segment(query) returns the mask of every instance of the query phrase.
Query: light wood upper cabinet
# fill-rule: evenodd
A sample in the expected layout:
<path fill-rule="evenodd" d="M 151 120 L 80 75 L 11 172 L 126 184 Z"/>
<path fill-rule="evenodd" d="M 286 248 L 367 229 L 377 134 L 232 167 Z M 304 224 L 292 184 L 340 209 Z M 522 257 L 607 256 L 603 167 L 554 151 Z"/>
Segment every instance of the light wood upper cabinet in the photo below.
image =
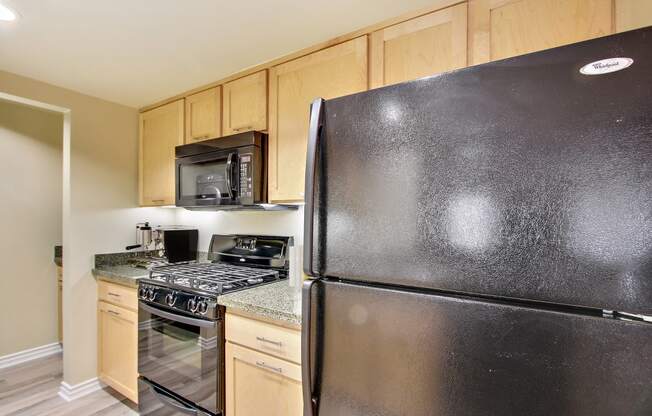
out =
<path fill-rule="evenodd" d="M 185 98 L 185 143 L 191 143 L 221 136 L 221 86 L 212 88 L 189 96 Z"/>
<path fill-rule="evenodd" d="M 98 371 L 100 379 L 131 400 L 137 403 L 138 399 L 137 380 L 138 376 L 137 367 L 138 320 L 136 312 L 101 301 L 98 304 Z"/>
<path fill-rule="evenodd" d="M 650 26 L 652 25 L 652 0 L 615 0 L 615 19 L 616 31 L 619 32 Z"/>
<path fill-rule="evenodd" d="M 140 204 L 145 206 L 170 205 L 175 203 L 175 146 L 183 144 L 184 134 L 184 100 L 181 99 L 140 114 L 139 145 L 139 184 Z"/>
<path fill-rule="evenodd" d="M 267 70 L 261 71 L 227 83 L 223 84 L 223 135 L 227 135 L 245 131 L 256 130 L 260 131 L 267 130 Z"/>
<path fill-rule="evenodd" d="M 366 90 L 368 82 L 367 71 L 367 37 L 363 36 L 319 51 L 274 67 L 270 70 L 269 135 L 269 167 L 268 171 L 269 199 L 276 202 L 301 201 L 304 197 L 304 180 L 310 103 L 317 97 L 329 99 Z"/>
<path fill-rule="evenodd" d="M 477 64 L 568 44 L 607 35 L 613 33 L 613 0 L 469 0 L 470 46 L 470 64 Z"/>
<path fill-rule="evenodd" d="M 371 88 L 398 83 L 455 69 L 465 67 L 467 63 L 467 4 L 463 3 L 373 32 L 370 36 L 370 84 Z"/>
<path fill-rule="evenodd" d="M 268 355 L 227 341 L 226 346 L 226 414 L 233 416 L 299 416 L 303 415 L 302 400 L 301 366 Z"/>

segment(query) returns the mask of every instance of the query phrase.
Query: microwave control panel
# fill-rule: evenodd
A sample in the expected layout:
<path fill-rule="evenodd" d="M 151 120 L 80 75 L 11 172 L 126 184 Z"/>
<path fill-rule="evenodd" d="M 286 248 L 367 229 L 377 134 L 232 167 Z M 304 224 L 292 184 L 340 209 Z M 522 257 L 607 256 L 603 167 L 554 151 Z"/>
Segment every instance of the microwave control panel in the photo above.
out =
<path fill-rule="evenodd" d="M 252 175 L 253 169 L 252 170 L 253 154 L 242 154 L 239 159 L 240 171 L 239 170 L 240 186 L 240 198 L 253 198 L 253 179 Z"/>

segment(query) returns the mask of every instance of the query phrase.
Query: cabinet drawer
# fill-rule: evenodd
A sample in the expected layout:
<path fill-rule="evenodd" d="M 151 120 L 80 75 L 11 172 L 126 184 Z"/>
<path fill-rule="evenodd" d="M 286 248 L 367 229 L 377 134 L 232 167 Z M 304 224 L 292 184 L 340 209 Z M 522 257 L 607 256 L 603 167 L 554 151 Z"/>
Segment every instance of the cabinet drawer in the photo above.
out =
<path fill-rule="evenodd" d="M 226 316 L 226 338 L 230 341 L 295 363 L 300 364 L 301 360 L 301 333 L 298 331 L 227 313 Z"/>
<path fill-rule="evenodd" d="M 104 301 L 116 305 L 121 306 L 136 311 L 138 307 L 137 293 L 137 289 L 102 281 L 98 281 L 98 297 L 100 301 Z"/>

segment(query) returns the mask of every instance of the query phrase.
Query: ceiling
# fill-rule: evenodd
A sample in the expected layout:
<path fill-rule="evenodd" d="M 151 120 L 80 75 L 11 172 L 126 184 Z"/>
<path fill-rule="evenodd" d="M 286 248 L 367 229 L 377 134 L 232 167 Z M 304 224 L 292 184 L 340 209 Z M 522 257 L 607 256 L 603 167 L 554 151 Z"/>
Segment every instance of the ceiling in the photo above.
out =
<path fill-rule="evenodd" d="M 19 14 L 19 19 L 13 22 L 0 21 L 0 69 L 129 106 L 140 107 L 217 80 L 240 70 L 272 59 L 403 13 L 423 8 L 436 0 L 247 0 L 231 1 L 209 0 L 0 0 Z"/>

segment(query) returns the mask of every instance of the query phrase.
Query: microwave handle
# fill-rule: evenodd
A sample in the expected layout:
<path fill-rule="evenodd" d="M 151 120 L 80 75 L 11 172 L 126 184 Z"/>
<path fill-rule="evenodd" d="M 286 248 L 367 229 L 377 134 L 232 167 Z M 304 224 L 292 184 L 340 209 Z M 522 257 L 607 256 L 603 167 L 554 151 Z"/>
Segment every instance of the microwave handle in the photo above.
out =
<path fill-rule="evenodd" d="M 235 154 L 234 152 L 230 152 L 227 158 L 227 162 L 225 166 L 226 185 L 229 197 L 232 200 L 236 197 L 232 185 L 233 158 Z"/>

